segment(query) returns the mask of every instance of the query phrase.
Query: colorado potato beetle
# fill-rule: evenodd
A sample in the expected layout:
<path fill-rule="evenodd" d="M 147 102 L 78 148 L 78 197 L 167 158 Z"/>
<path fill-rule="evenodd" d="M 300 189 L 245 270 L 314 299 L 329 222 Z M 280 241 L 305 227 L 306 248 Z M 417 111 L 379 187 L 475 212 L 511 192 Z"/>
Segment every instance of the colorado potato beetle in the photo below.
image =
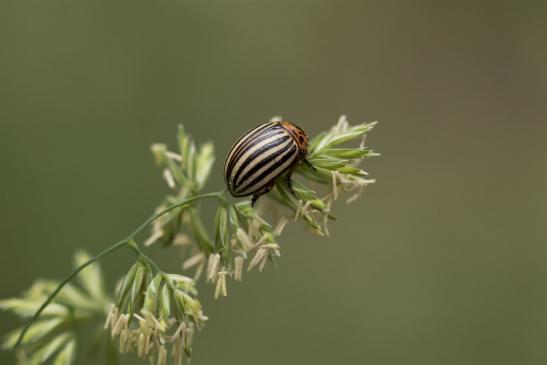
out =
<path fill-rule="evenodd" d="M 226 184 L 231 194 L 235 197 L 253 196 L 250 204 L 254 205 L 258 197 L 269 192 L 273 187 L 277 178 L 286 173 L 286 181 L 290 190 L 294 194 L 291 177 L 292 171 L 298 162 L 302 161 L 313 168 L 306 158 L 308 151 L 308 138 L 304 131 L 292 122 L 286 121 L 280 122 L 268 122 L 260 125 L 244 134 L 230 149 L 224 164 L 224 175 Z"/>

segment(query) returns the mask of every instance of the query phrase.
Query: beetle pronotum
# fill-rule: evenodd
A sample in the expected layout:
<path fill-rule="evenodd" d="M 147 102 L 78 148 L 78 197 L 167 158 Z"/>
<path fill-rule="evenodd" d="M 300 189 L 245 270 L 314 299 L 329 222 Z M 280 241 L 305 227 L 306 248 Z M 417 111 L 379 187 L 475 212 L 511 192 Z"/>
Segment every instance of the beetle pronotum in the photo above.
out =
<path fill-rule="evenodd" d="M 252 196 L 251 204 L 253 205 L 260 196 L 269 192 L 273 187 L 277 178 L 286 173 L 286 183 L 293 194 L 291 175 L 294 167 L 301 160 L 313 168 L 306 158 L 308 151 L 308 138 L 304 131 L 292 122 L 284 121 L 281 122 L 268 122 L 260 125 L 244 134 L 231 148 L 225 161 L 224 174 L 226 184 L 231 194 L 235 197 Z"/>

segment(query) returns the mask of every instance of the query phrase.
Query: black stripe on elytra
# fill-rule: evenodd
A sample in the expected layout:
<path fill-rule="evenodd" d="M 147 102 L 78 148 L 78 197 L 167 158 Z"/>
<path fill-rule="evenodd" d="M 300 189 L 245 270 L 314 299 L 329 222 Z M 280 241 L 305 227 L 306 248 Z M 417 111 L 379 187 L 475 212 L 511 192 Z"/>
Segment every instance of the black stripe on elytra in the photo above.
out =
<path fill-rule="evenodd" d="M 254 179 L 250 183 L 245 184 L 245 188 L 255 185 L 258 182 L 264 179 L 268 175 L 277 169 L 286 162 L 285 156 L 293 154 L 296 155 L 297 146 L 293 144 L 292 148 L 288 150 L 283 154 L 281 159 L 275 163 Z M 253 191 L 258 191 L 264 186 L 285 171 L 285 169 L 268 181 L 265 181 Z M 242 189 L 238 192 L 244 191 L 246 189 Z"/>
<path fill-rule="evenodd" d="M 256 156 L 250 156 L 252 157 L 256 157 L 256 161 L 249 159 L 250 161 L 243 164 L 241 169 L 237 173 L 234 183 L 239 182 L 233 186 L 240 186 L 251 176 L 267 164 L 277 157 L 281 155 L 294 144 L 292 143 L 287 145 L 285 149 L 280 150 L 270 154 L 262 158 L 260 157 L 260 153 L 255 153 Z M 246 172 L 244 176 L 240 176 L 243 168 L 254 162 L 255 162 L 249 171 Z M 288 136 L 281 142 L 266 146 L 266 148 L 272 148 L 286 142 L 290 137 Z M 260 151 L 256 151 L 262 153 L 264 149 Z"/>
<path fill-rule="evenodd" d="M 260 134 L 251 140 L 246 140 L 242 141 L 240 146 L 238 147 L 238 151 L 234 154 L 228 163 L 226 170 L 226 176 L 229 177 L 231 176 L 234 168 L 237 163 L 245 153 L 258 143 L 263 142 L 266 138 L 270 138 L 279 134 L 284 134 L 284 131 L 275 129 L 273 130 L 268 129 L 264 134 Z"/>
<path fill-rule="evenodd" d="M 241 155 L 245 153 L 248 149 L 249 144 L 254 144 L 265 135 L 270 135 L 275 132 L 284 131 L 284 129 L 277 124 L 273 124 L 264 129 L 262 129 L 242 138 L 238 141 L 239 145 L 237 150 L 233 154 L 231 161 L 235 161 L 239 159 Z"/>
<path fill-rule="evenodd" d="M 240 147 L 240 150 L 233 156 L 229 162 L 228 169 L 227 167 L 226 174 L 230 178 L 233 169 L 240 158 L 255 145 L 267 139 L 277 135 L 286 135 L 285 131 L 281 129 L 275 129 L 273 130 L 269 130 L 263 134 L 261 134 L 252 140 L 244 141 Z"/>
<path fill-rule="evenodd" d="M 261 133 L 265 132 L 269 130 L 273 127 L 277 126 L 277 124 L 272 122 L 269 123 L 266 123 L 254 129 L 247 132 L 242 136 L 234 143 L 234 147 L 238 146 L 237 147 L 236 151 L 234 151 L 233 157 L 235 157 L 239 152 L 242 146 L 246 144 L 245 140 L 250 140 L 248 139 L 253 138 Z M 228 157 L 232 151 L 231 149 L 228 154 Z M 242 145 L 239 145 L 241 141 L 242 143 L 243 141 Z"/>
<path fill-rule="evenodd" d="M 236 153 L 237 155 L 237 150 L 241 148 L 240 142 L 241 142 L 250 137 L 252 137 L 261 132 L 277 124 L 273 122 L 268 122 L 270 123 L 265 123 L 262 125 L 256 127 L 248 131 L 244 134 L 236 141 L 228 152 L 227 157 L 228 158 L 232 152 L 234 152 L 234 157 Z M 225 162 L 225 166 L 230 161 L 226 160 Z M 236 151 L 232 151 L 234 150 L 235 147 Z"/>
<path fill-rule="evenodd" d="M 257 150 L 252 153 L 241 163 L 240 168 L 236 171 L 234 171 L 234 176 L 233 180 L 234 186 L 240 185 L 238 182 L 245 167 L 257 162 L 260 162 L 265 154 L 269 156 L 273 154 L 268 155 L 269 150 L 280 145 L 284 143 L 291 138 L 290 136 L 285 133 L 281 133 L 279 137 L 269 142 Z M 274 156 L 280 153 L 273 153 Z"/>

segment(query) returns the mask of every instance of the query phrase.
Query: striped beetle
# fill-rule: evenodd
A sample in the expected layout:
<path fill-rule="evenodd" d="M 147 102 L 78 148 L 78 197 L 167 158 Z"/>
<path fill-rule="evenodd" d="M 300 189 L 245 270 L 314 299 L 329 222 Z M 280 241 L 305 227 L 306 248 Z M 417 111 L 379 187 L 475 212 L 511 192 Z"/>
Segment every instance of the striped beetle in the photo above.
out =
<path fill-rule="evenodd" d="M 268 122 L 260 125 L 244 134 L 230 149 L 224 164 L 224 175 L 226 184 L 231 194 L 235 197 L 252 196 L 251 204 L 253 205 L 260 196 L 269 192 L 273 187 L 277 177 L 286 174 L 286 182 L 291 192 L 296 196 L 292 187 L 291 173 L 296 164 L 301 160 L 313 169 L 313 167 L 307 159 L 308 139 L 304 131 L 292 122 L 283 121 L 281 122 Z"/>

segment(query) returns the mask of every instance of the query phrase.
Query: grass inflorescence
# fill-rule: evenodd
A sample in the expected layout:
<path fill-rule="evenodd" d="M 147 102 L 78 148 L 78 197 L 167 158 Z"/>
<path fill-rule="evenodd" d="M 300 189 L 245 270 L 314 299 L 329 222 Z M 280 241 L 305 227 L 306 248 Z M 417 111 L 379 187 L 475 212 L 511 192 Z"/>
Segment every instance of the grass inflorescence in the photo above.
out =
<path fill-rule="evenodd" d="M 198 298 L 195 282 L 201 278 L 212 284 L 215 298 L 227 296 L 230 279 L 241 283 L 246 271 L 263 270 L 268 263 L 275 263 L 281 254 L 280 237 L 290 220 L 300 222 L 314 234 L 329 236 L 328 222 L 335 219 L 334 204 L 343 197 L 347 204 L 357 200 L 367 185 L 374 182 L 359 165 L 362 159 L 379 155 L 365 146 L 365 136 L 377 123 L 364 123 L 352 126 L 343 115 L 335 126 L 311 139 L 307 158 L 311 165 L 299 163 L 294 170 L 298 176 L 291 192 L 283 176 L 277 180 L 274 189 L 254 208 L 248 200 L 233 201 L 224 191 L 203 193 L 215 160 L 213 143 L 205 143 L 197 146 L 181 125 L 177 132 L 177 152 L 169 150 L 166 144 L 153 144 L 151 150 L 167 184 L 172 191 L 156 209 L 153 215 L 125 238 L 93 257 L 82 252 L 76 253 L 76 270 L 61 282 L 39 280 L 20 297 L 0 301 L 0 308 L 11 311 L 22 319 L 27 319 L 26 325 L 8 334 L 3 345 L 3 350 L 16 349 L 18 364 L 74 364 L 77 360 L 77 330 L 82 323 L 91 322 L 105 316 L 104 328 L 117 343 L 118 353 L 135 352 L 139 357 L 161 365 L 167 363 L 169 358 L 178 365 L 191 356 L 191 345 L 195 331 L 203 327 L 207 319 Z M 123 246 L 135 251 L 136 259 L 116 288 L 113 298 L 106 294 L 98 260 Z M 144 250 L 150 245 L 160 245 L 165 248 L 182 250 L 185 255 L 179 272 L 165 273 L 157 263 L 146 255 Z M 199 206 L 203 199 L 213 199 L 217 204 L 214 217 L 203 217 Z M 146 227 L 152 227 L 149 236 L 141 241 L 136 238 Z M 110 362 L 117 357 L 112 351 L 106 351 Z M 358 146 L 342 147 L 348 143 L 356 141 Z M 76 276 L 79 286 L 70 283 Z"/>

